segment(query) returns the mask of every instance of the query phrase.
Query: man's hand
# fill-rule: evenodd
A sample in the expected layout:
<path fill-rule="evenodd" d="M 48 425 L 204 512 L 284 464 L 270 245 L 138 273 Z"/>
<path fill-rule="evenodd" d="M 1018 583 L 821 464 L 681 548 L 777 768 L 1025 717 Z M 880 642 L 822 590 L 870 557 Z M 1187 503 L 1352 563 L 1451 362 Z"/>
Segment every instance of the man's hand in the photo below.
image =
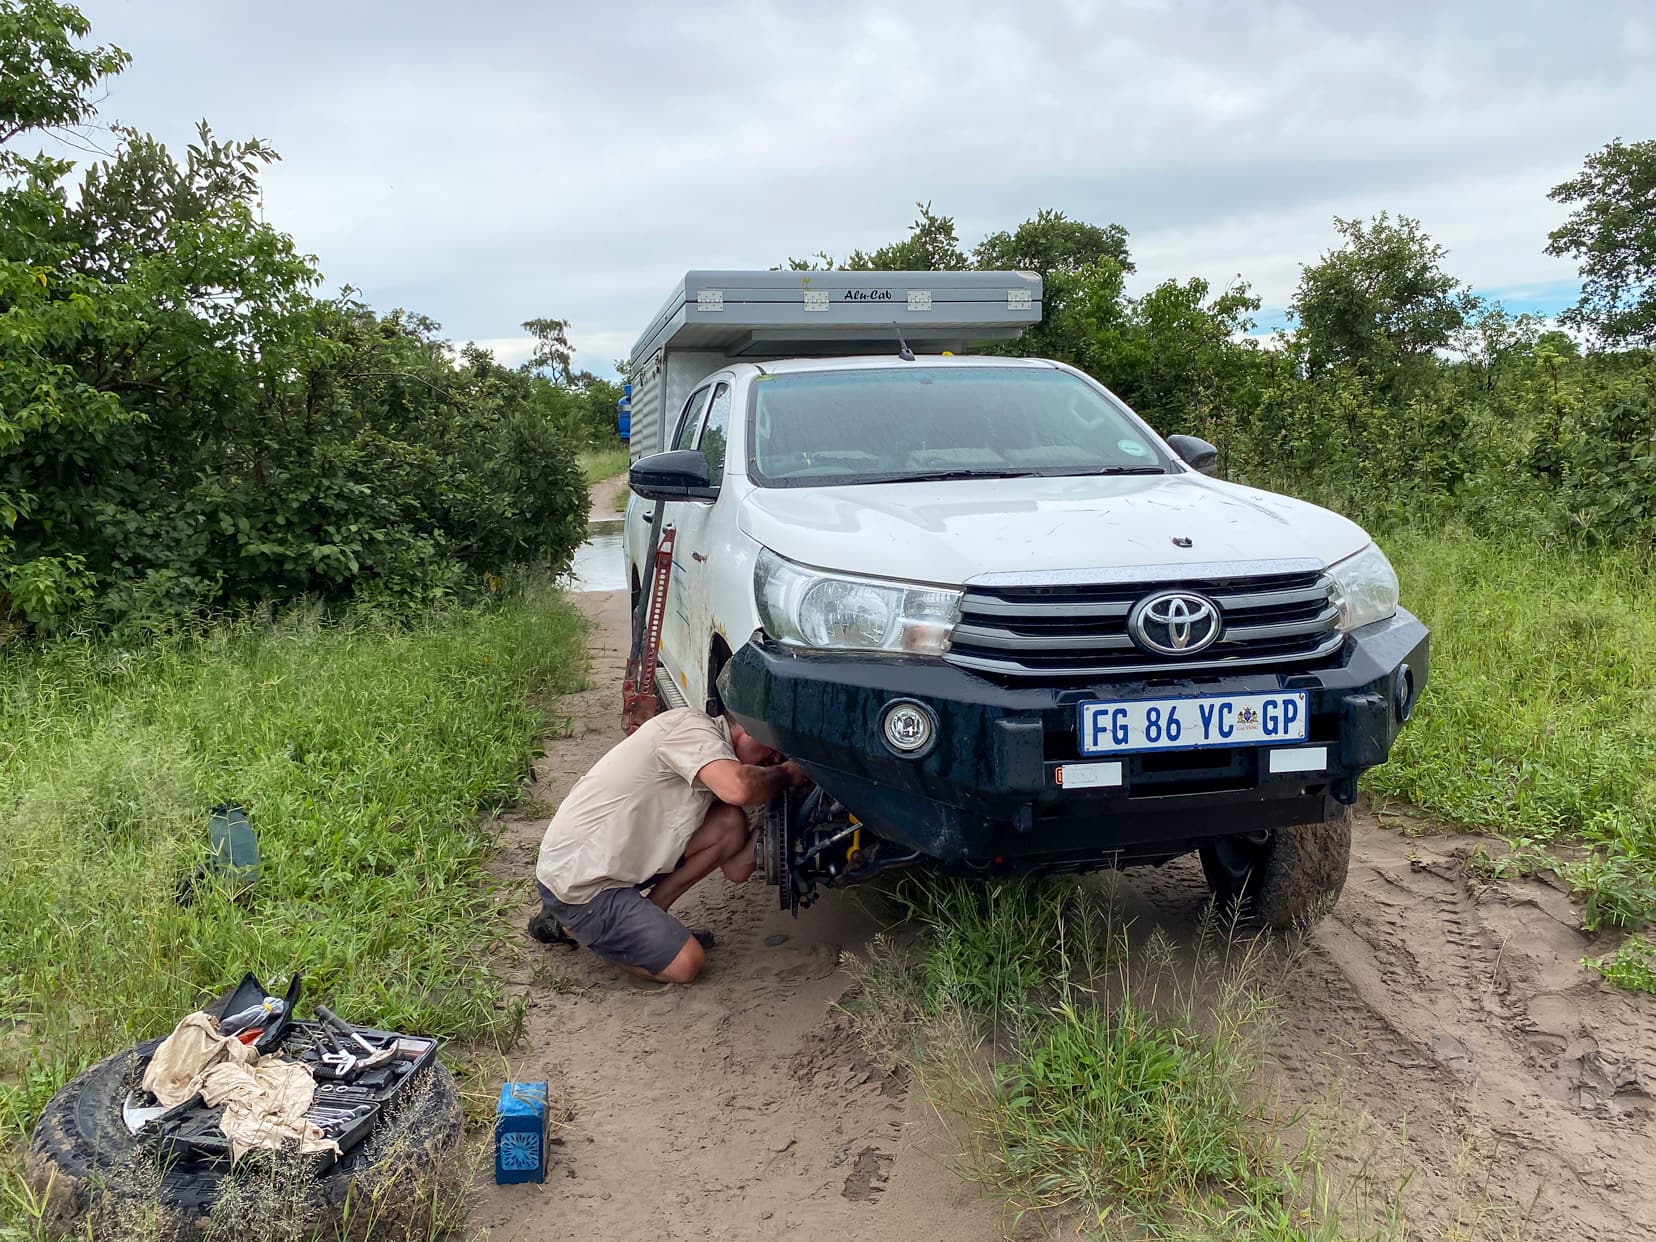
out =
<path fill-rule="evenodd" d="M 780 769 L 788 774 L 790 787 L 801 788 L 811 783 L 810 779 L 798 765 L 790 759 L 779 765 Z"/>

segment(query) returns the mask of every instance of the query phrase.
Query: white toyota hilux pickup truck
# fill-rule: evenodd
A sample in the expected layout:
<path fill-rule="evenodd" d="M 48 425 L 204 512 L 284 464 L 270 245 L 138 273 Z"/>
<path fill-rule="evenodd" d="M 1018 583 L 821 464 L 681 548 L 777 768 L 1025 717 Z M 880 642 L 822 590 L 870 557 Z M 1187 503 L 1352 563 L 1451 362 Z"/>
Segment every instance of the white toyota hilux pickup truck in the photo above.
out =
<path fill-rule="evenodd" d="M 800 764 L 816 787 L 769 810 L 756 848 L 785 908 L 796 909 L 817 891 L 917 863 L 974 876 L 1157 864 L 1196 850 L 1214 892 L 1251 919 L 1281 927 L 1316 914 L 1343 885 L 1358 775 L 1383 761 L 1427 682 L 1428 633 L 1399 603 L 1397 578 L 1381 549 L 1351 520 L 1302 501 L 1211 478 L 1217 451 L 1194 437 L 1162 437 L 1100 383 L 1072 367 L 1040 359 L 914 353 L 902 318 L 885 353 L 732 361 L 733 348 L 660 418 L 659 444 L 639 444 L 624 538 L 638 626 L 647 614 L 651 526 L 674 531 L 655 686 L 662 703 L 720 709 Z M 901 273 L 900 289 L 942 274 Z"/>

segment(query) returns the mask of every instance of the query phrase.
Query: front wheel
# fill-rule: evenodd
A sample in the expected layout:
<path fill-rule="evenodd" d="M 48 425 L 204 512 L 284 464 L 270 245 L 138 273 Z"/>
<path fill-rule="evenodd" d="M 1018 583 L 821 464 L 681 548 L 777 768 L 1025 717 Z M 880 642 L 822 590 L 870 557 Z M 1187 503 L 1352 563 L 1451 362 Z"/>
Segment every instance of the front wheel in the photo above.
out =
<path fill-rule="evenodd" d="M 1352 827 L 1350 807 L 1342 806 L 1325 822 L 1220 838 L 1202 846 L 1199 852 L 1205 876 L 1222 917 L 1236 917 L 1243 922 L 1282 930 L 1312 922 L 1333 906 L 1343 888 L 1349 863 Z"/>

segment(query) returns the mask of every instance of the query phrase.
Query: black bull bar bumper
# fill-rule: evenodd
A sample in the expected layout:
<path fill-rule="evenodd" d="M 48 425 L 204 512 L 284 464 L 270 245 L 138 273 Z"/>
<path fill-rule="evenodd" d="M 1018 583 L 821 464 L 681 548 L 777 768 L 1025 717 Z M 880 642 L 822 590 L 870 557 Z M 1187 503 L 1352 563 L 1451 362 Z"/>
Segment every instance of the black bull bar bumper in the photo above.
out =
<path fill-rule="evenodd" d="M 1384 761 L 1427 681 L 1430 638 L 1424 625 L 1402 609 L 1392 618 L 1355 630 L 1330 665 L 1308 671 L 1204 672 L 1200 675 L 1058 687 L 1003 684 L 933 659 L 794 652 L 758 633 L 735 654 L 720 681 L 725 709 L 755 737 L 796 760 L 812 779 L 879 835 L 945 864 L 974 868 L 1061 869 L 1115 862 L 1160 861 L 1213 837 L 1323 820 L 1336 803 L 1354 799 L 1358 775 Z M 1297 745 L 1327 747 L 1327 766 L 1317 772 L 1272 772 L 1265 746 L 1122 755 L 1121 785 L 1068 790 L 1059 783 L 1059 768 L 1082 761 L 1077 742 L 1078 704 L 1087 701 L 1289 691 L 1307 693 L 1308 736 Z M 922 704 L 935 721 L 936 739 L 918 756 L 902 756 L 883 740 L 882 719 L 897 699 Z"/>

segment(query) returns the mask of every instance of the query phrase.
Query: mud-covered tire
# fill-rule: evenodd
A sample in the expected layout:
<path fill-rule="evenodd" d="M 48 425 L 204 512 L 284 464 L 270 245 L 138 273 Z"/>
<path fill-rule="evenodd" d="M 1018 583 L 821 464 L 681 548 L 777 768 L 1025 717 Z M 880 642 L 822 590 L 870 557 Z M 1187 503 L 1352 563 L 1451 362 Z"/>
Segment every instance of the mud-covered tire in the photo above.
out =
<path fill-rule="evenodd" d="M 1258 839 L 1243 836 L 1226 838 L 1202 846 L 1199 852 L 1204 872 L 1221 918 L 1235 917 L 1243 923 L 1285 930 L 1314 921 L 1334 905 L 1343 889 L 1349 864 L 1352 824 L 1350 808 L 1342 806 L 1334 816 L 1323 822 L 1274 830 Z"/>
<path fill-rule="evenodd" d="M 80 1233 L 87 1217 L 120 1212 L 123 1203 L 158 1210 L 170 1236 L 185 1239 L 199 1236 L 216 1202 L 231 1193 L 254 1157 L 245 1157 L 234 1174 L 208 1167 L 190 1176 L 162 1169 L 154 1151 L 129 1131 L 121 1115 L 121 1102 L 140 1080 L 145 1059 L 161 1041 L 151 1040 L 100 1061 L 61 1088 L 49 1101 L 31 1137 L 25 1172 L 32 1189 L 48 1203 L 48 1220 L 66 1232 Z M 362 1143 L 352 1148 L 322 1176 L 295 1179 L 286 1212 L 319 1221 L 339 1215 L 350 1202 L 385 1198 L 383 1187 L 435 1177 L 462 1137 L 463 1117 L 458 1085 L 447 1069 L 435 1064 L 408 1085 L 397 1106 Z"/>

